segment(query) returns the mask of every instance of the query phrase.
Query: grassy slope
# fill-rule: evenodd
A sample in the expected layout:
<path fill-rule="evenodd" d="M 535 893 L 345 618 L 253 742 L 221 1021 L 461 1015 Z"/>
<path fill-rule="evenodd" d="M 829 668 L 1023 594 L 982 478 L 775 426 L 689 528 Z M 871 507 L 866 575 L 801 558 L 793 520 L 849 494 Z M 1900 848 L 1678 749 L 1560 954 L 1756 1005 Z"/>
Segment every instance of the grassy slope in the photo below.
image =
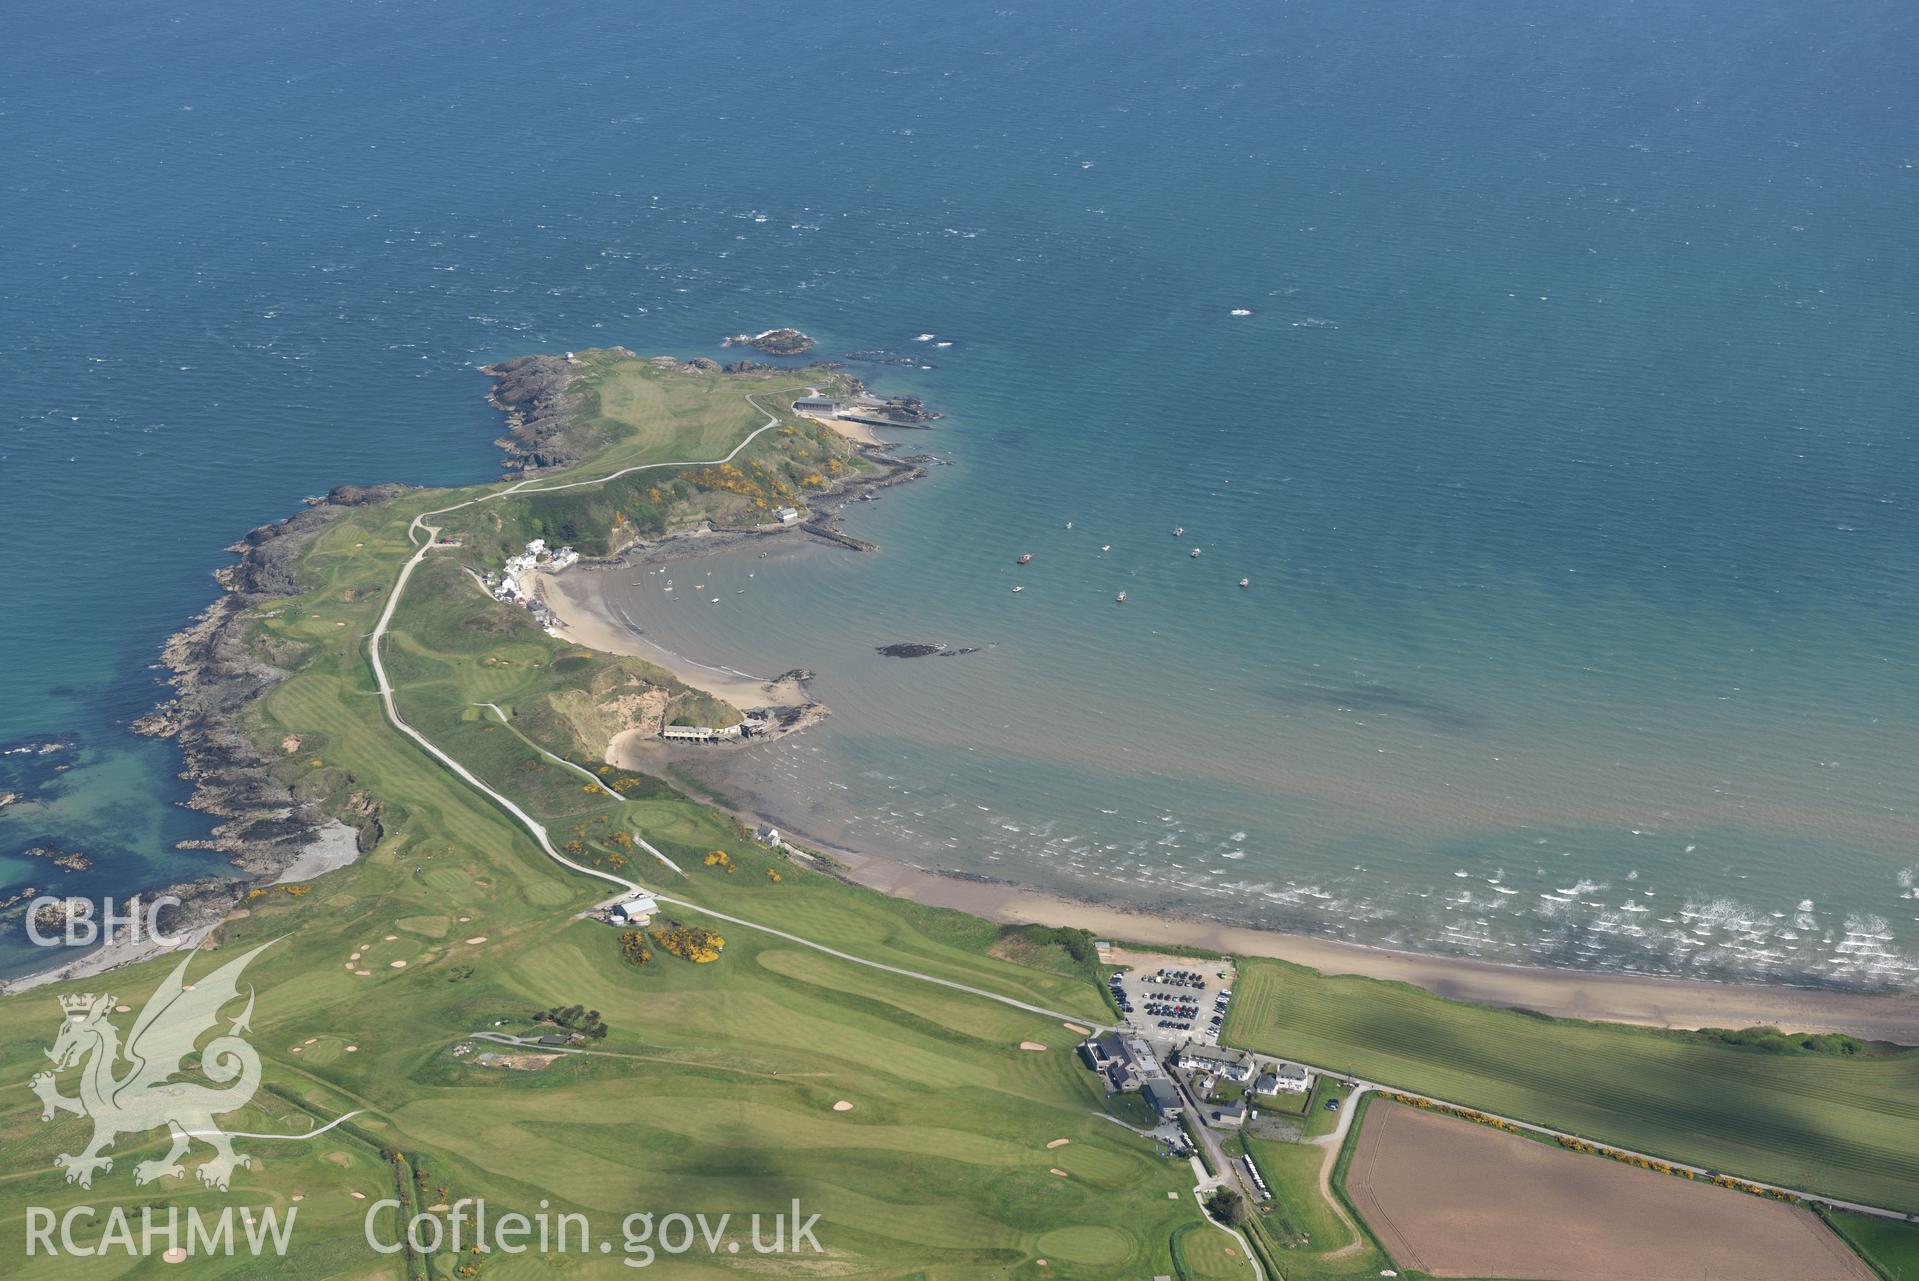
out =
<path fill-rule="evenodd" d="M 1836 1213 L 1824 1217 L 1878 1273 L 1889 1281 L 1919 1281 L 1919 1226 L 1852 1214 Z"/>
<path fill-rule="evenodd" d="M 1237 1243 L 1226 1233 L 1210 1226 L 1199 1224 L 1187 1228 L 1176 1238 L 1176 1261 L 1181 1281 L 1250 1281 L 1255 1275 L 1252 1265 L 1244 1258 Z"/>
<path fill-rule="evenodd" d="M 828 427 L 792 415 L 789 402 L 815 385 L 837 391 L 840 376 L 829 372 L 776 370 L 732 375 L 683 371 L 605 351 L 583 353 L 582 413 L 613 438 L 608 448 L 561 476 L 538 476 L 529 491 L 562 481 L 611 476 L 626 468 L 667 462 L 720 460 L 772 415 L 781 425 L 756 438 L 727 468 L 649 469 L 593 486 L 553 493 L 516 495 L 447 516 L 446 531 L 466 538 L 482 564 L 495 565 L 537 535 L 555 545 L 572 544 L 587 555 L 603 555 L 633 536 L 648 536 L 710 520 L 730 526 L 768 524 L 772 509 L 789 504 L 799 506 L 833 480 L 871 469 L 846 439 Z"/>
<path fill-rule="evenodd" d="M 385 801 L 386 840 L 369 857 L 300 893 L 266 890 L 218 935 L 221 953 L 279 938 L 247 974 L 258 993 L 252 1040 L 265 1061 L 267 1088 L 228 1128 L 291 1133 L 356 1106 L 370 1114 L 316 1142 L 240 1141 L 256 1160 L 227 1197 L 176 1184 L 136 1190 L 129 1167 L 163 1146 L 152 1137 L 127 1136 L 91 1192 L 62 1185 L 50 1159 L 82 1144 L 84 1122 L 39 1123 L 37 1103 L 17 1084 L 0 1097 L 0 1225 L 19 1241 L 25 1206 L 290 1205 L 300 1195 L 299 1251 L 286 1264 L 195 1259 L 178 1276 L 398 1277 L 403 1264 L 372 1257 L 361 1240 L 360 1215 L 393 1184 L 380 1147 L 411 1153 L 426 1176 L 421 1204 L 482 1195 L 499 1211 L 550 1201 L 589 1212 L 603 1228 L 629 1210 L 772 1211 L 795 1197 L 826 1216 L 819 1233 L 845 1277 L 1036 1276 L 1103 1277 L 1171 1273 L 1171 1234 L 1196 1219 L 1183 1166 L 1154 1159 L 1144 1142 L 1094 1115 L 1099 1101 L 1057 1022 L 730 928 L 722 960 L 700 968 L 659 953 L 642 969 L 618 960 L 615 930 L 570 917 L 606 891 L 548 862 L 514 824 L 382 722 L 363 645 L 406 548 L 410 515 L 461 496 L 436 492 L 349 513 L 321 536 L 304 560 L 312 591 L 264 611 L 259 639 L 304 662 L 255 709 L 261 741 L 301 740 L 280 767 L 324 793 L 362 787 Z M 617 801 L 595 793 L 468 706 L 486 700 L 510 709 L 584 674 L 557 644 L 512 614 L 507 628 L 464 574 L 422 571 L 399 612 L 390 642 L 404 714 L 565 833 L 581 829 L 598 857 L 620 852 L 608 833 L 635 826 L 692 870 L 675 892 L 887 962 L 911 966 L 1094 1018 L 1103 998 L 1085 979 L 989 956 L 998 931 L 978 919 L 889 900 L 804 871 L 746 841 L 727 819 L 652 785 Z M 482 1068 L 450 1053 L 470 1030 L 574 1001 L 600 1010 L 612 1030 L 595 1057 L 565 1060 L 537 1074 Z M 0 1000 L 0 1080 L 21 1083 L 39 1066 L 63 986 Z M 628 1275 L 613 1258 L 496 1258 L 481 1276 Z M 156 1263 L 24 1259 L 18 1277 L 123 1276 Z M 171 960 L 135 966 L 83 987 L 109 988 L 136 1010 Z M 737 1266 L 676 1262 L 673 1276 L 740 1275 Z M 728 849 L 736 871 L 702 866 L 698 854 Z M 1053 1046 L 1045 1054 L 1017 1050 L 1023 1039 Z"/>
<path fill-rule="evenodd" d="M 1919 1208 L 1919 1051 L 1866 1058 L 1774 1053 L 1629 1027 L 1543 1019 L 1522 1013 L 1448 1001 L 1409 987 L 1350 977 L 1331 978 L 1285 963 L 1257 960 L 1244 965 L 1226 1028 L 1230 1041 L 1672 1158 L 1860 1201 L 1907 1209 Z"/>

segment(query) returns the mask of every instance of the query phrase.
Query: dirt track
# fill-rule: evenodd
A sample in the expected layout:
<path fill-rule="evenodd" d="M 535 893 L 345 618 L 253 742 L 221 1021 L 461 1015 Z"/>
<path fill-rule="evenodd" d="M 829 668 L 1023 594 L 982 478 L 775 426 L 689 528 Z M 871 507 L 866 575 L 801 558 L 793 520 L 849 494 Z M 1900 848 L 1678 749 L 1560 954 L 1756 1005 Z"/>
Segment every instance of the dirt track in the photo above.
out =
<path fill-rule="evenodd" d="M 1815 1215 L 1805 1209 L 1564 1150 L 1466 1121 L 1376 1100 L 1367 1113 L 1346 1183 L 1353 1202 L 1399 1266 L 1443 1277 L 1527 1278 L 1536 1281 L 1873 1281 L 1873 1274 Z"/>

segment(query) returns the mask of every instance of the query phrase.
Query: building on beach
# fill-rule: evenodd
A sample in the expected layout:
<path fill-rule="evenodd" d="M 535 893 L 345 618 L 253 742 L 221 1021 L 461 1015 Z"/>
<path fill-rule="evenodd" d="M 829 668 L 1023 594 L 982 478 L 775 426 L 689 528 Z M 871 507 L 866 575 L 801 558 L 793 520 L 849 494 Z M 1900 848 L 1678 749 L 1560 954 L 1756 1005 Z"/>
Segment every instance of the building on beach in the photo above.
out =
<path fill-rule="evenodd" d="M 709 726 L 665 725 L 660 732 L 660 738 L 670 741 L 708 742 L 717 736 L 715 730 Z"/>
<path fill-rule="evenodd" d="M 783 526 L 790 526 L 798 523 L 802 517 L 799 510 L 789 505 L 775 510 L 772 516 Z"/>
<path fill-rule="evenodd" d="M 813 396 L 799 398 L 793 402 L 792 407 L 795 413 L 815 417 L 836 418 L 840 415 L 842 407 L 839 401 L 830 398 Z"/>

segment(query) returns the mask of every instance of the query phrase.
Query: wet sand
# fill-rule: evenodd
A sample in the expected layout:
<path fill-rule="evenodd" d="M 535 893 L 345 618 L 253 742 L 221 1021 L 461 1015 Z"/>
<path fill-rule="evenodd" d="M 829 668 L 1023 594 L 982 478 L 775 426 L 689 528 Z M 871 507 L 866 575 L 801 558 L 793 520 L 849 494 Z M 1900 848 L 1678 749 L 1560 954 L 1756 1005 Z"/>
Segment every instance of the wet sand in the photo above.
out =
<path fill-rule="evenodd" d="M 563 573 L 540 575 L 540 596 L 553 612 L 558 633 L 566 640 L 598 651 L 636 656 L 663 668 L 687 686 L 720 698 L 741 710 L 771 706 L 799 706 L 810 701 L 800 680 L 785 678 L 765 678 L 699 663 L 655 644 L 611 613 L 592 590 L 590 577 Z"/>
<path fill-rule="evenodd" d="M 884 893 L 924 904 L 962 910 L 995 921 L 1073 926 L 1138 944 L 1190 946 L 1234 955 L 1275 957 L 1326 972 L 1405 982 L 1448 998 L 1533 1010 L 1547 1015 L 1671 1028 L 1778 1026 L 1790 1031 L 1846 1033 L 1867 1039 L 1919 1046 L 1919 994 L 1874 994 L 1811 988 L 1710 982 L 1608 972 L 1551 969 L 1407 952 L 1237 925 L 1128 905 L 1083 901 L 1016 884 L 941 873 L 805 837 L 779 814 L 734 810 L 743 821 L 772 823 L 834 859 L 838 875 Z M 800 682 L 772 680 L 708 666 L 654 644 L 611 613 L 593 590 L 591 575 L 544 575 L 544 596 L 567 639 L 591 648 L 637 656 L 662 666 L 685 683 L 743 708 L 800 705 L 809 701 Z M 625 766 L 658 773 L 670 763 L 657 743 L 615 741 L 608 757 Z M 697 539 L 660 550 L 662 559 L 679 559 L 709 549 Z M 715 536 L 710 549 L 731 545 Z"/>
<path fill-rule="evenodd" d="M 1624 974 L 1547 969 L 1403 952 L 1076 900 L 1017 885 L 941 875 L 880 857 L 831 849 L 847 879 L 894 896 L 929 905 L 955 908 L 999 922 L 1038 923 L 1089 929 L 1099 936 L 1148 945 L 1183 945 L 1240 956 L 1274 957 L 1330 973 L 1409 983 L 1447 998 L 1532 1010 L 1554 1016 L 1670 1028 L 1777 1026 L 1793 1031 L 1841 1032 L 1871 1040 L 1919 1045 L 1919 995 L 1849 993 L 1806 988 L 1727 984 Z"/>

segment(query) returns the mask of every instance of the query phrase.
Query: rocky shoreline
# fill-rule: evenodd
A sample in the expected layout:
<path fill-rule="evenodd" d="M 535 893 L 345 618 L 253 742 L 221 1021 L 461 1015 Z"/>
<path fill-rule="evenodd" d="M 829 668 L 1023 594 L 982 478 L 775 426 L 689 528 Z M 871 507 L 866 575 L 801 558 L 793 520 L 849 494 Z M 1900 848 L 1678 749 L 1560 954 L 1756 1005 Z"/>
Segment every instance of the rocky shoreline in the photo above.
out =
<path fill-rule="evenodd" d="M 251 741 L 244 726 L 248 707 L 288 674 L 247 649 L 245 612 L 255 605 L 296 595 L 300 590 L 290 566 L 305 545 L 349 507 L 385 501 L 408 488 L 399 484 L 370 487 L 342 486 L 290 518 L 256 528 L 229 549 L 239 558 L 213 574 L 224 593 L 163 646 L 161 662 L 174 695 L 131 727 L 139 734 L 176 740 L 185 764 L 179 776 L 194 785 L 187 807 L 221 819 L 207 839 L 182 842 L 178 848 L 211 850 L 223 854 L 239 875 L 204 877 L 139 892 L 146 895 L 173 895 L 183 900 L 172 933 L 199 934 L 222 918 L 254 884 L 272 881 L 298 865 L 314 866 L 316 850 L 326 852 L 325 863 L 338 865 L 344 837 L 361 853 L 379 838 L 378 804 L 366 801 L 357 833 L 270 772 L 271 758 Z"/>
<path fill-rule="evenodd" d="M 635 642 L 646 643 L 629 621 L 615 618 L 600 607 L 569 603 L 559 581 L 580 571 L 634 570 L 642 566 L 655 567 L 773 539 L 807 537 L 860 551 L 876 550 L 875 545 L 840 531 L 838 515 L 850 503 L 871 500 L 879 491 L 926 477 L 931 459 L 923 455 L 898 457 L 883 445 L 859 444 L 854 447 L 877 471 L 841 479 L 831 488 L 809 496 L 814 516 L 797 525 L 737 527 L 708 524 L 647 539 L 636 539 L 604 557 L 579 560 L 558 574 L 542 575 L 537 588 L 540 600 L 553 612 L 562 634 L 588 647 L 628 653 L 618 634 L 631 631 Z M 764 682 L 764 691 L 784 696 L 742 707 L 736 691 L 709 686 L 696 666 L 674 672 L 681 681 L 734 703 L 742 711 L 759 711 L 768 718 L 768 728 L 750 739 L 677 750 L 621 734 L 609 748 L 608 762 L 634 769 L 671 750 L 713 752 L 799 733 L 825 719 L 832 710 L 804 686 L 812 674 L 799 668 Z M 659 662 L 664 654 L 640 654 Z M 590 634 L 602 626 L 612 630 Z"/>
<path fill-rule="evenodd" d="M 174 895 L 182 905 L 169 911 L 168 931 L 196 943 L 257 885 L 321 875 L 372 849 L 384 835 L 379 802 L 357 787 L 326 808 L 321 797 L 303 795 L 273 772 L 274 758 L 246 732 L 249 707 L 289 673 L 248 648 L 248 610 L 300 594 L 292 563 L 309 543 L 349 508 L 385 502 L 411 488 L 398 483 L 366 487 L 341 485 L 284 520 L 257 527 L 228 549 L 238 560 L 213 574 L 223 593 L 163 646 L 161 660 L 173 696 L 131 725 L 137 734 L 176 740 L 185 764 L 179 776 L 194 785 L 187 807 L 220 818 L 208 839 L 182 842 L 178 848 L 220 852 L 239 874 L 204 877 L 137 891 L 145 896 Z M 569 356 L 529 355 L 483 368 L 492 379 L 488 400 L 506 417 L 506 433 L 495 442 L 505 454 L 504 471 L 521 473 L 565 467 L 600 445 L 578 413 L 582 401 L 571 385 L 580 362 Z M 895 458 L 884 448 L 861 446 L 880 472 L 850 479 L 815 501 L 815 517 L 798 528 L 817 537 L 864 548 L 833 526 L 838 508 L 883 488 L 925 475 L 923 460 Z M 0 985 L 8 991 L 92 973 L 154 954 L 107 947 L 72 962 Z M 677 533 L 648 546 L 626 548 L 615 558 L 686 555 Z M 779 711 L 787 733 L 816 721 L 827 709 L 811 703 Z M 779 530 L 721 530 L 704 535 L 703 549 L 726 541 L 794 532 Z M 704 371 L 722 371 L 719 363 L 703 356 L 684 362 L 661 356 L 661 361 Z"/>

